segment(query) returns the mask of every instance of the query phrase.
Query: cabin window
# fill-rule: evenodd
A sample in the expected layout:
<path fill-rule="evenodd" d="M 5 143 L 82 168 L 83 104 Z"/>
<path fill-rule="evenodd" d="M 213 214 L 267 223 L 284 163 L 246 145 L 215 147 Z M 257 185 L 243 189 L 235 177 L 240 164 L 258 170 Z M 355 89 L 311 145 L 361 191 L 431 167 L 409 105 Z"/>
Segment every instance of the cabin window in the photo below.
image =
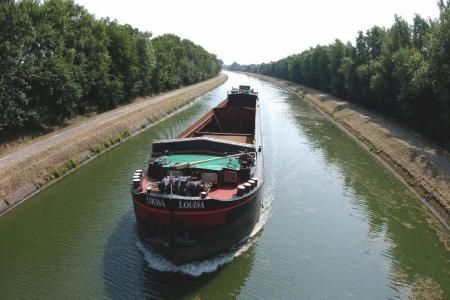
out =
<path fill-rule="evenodd" d="M 217 174 L 216 173 L 212 173 L 202 172 L 201 176 L 201 180 L 203 181 L 210 182 L 213 184 L 217 184 L 218 180 L 217 178 Z"/>
<path fill-rule="evenodd" d="M 224 181 L 228 183 L 234 183 L 238 181 L 237 176 L 237 172 L 233 171 L 225 171 L 224 174 Z"/>

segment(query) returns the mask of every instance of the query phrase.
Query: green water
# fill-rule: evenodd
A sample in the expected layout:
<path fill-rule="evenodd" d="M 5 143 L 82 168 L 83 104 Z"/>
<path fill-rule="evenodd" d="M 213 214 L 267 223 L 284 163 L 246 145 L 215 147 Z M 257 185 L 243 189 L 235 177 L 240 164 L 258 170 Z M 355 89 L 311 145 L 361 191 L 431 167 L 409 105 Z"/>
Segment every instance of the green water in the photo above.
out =
<path fill-rule="evenodd" d="M 441 289 L 443 298 L 450 298 L 450 256 L 427 220 L 431 217 L 414 196 L 359 145 L 304 101 L 277 86 L 244 75 L 229 73 L 229 81 L 196 101 L 185 110 L 112 150 L 43 191 L 0 219 L 0 299 L 90 299 L 165 298 L 226 299 L 231 298 L 254 299 L 381 299 L 407 298 L 419 283 L 426 282 L 437 294 Z M 137 239 L 129 187 L 133 171 L 142 167 L 150 152 L 152 140 L 174 136 L 225 97 L 227 89 L 240 84 L 249 84 L 259 92 L 261 102 L 265 160 L 264 215 L 258 226 L 263 228 L 242 249 L 205 261 L 176 268 L 140 244 Z"/>

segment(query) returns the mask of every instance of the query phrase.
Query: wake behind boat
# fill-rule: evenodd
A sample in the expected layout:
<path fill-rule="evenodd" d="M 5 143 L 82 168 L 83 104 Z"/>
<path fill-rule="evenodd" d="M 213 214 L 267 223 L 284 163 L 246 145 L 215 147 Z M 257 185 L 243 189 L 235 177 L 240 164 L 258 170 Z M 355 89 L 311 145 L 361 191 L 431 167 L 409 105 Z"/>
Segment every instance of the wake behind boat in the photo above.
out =
<path fill-rule="evenodd" d="M 225 100 L 185 130 L 175 139 L 154 141 L 150 161 L 144 170 L 137 170 L 133 178 L 132 194 L 139 236 L 146 243 L 172 262 L 178 265 L 211 256 L 227 250 L 250 234 L 260 215 L 263 157 L 260 125 L 258 95 L 248 86 L 240 86 L 239 89 L 232 89 Z"/>

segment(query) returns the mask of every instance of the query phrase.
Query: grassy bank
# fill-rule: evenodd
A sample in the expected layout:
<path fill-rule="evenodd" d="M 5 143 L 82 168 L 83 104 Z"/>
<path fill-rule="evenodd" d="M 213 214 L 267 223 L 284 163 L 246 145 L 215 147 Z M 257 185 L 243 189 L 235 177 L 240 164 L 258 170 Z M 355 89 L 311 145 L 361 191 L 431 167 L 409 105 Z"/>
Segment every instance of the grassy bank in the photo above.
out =
<path fill-rule="evenodd" d="M 446 151 L 426 142 L 419 136 L 396 124 L 358 106 L 316 90 L 312 89 L 290 82 L 262 75 L 247 73 L 249 75 L 272 82 L 300 95 L 328 115 L 360 141 L 378 158 L 395 172 L 448 228 L 450 227 L 450 156 Z"/>
<path fill-rule="evenodd" d="M 158 97 L 153 97 L 147 100 L 139 101 L 139 109 L 130 109 L 131 105 L 123 107 L 127 113 L 102 122 L 97 126 L 86 130 L 82 130 L 56 143 L 51 144 L 6 166 L 0 170 L 0 214 L 8 211 L 29 197 L 85 163 L 124 141 L 131 136 L 140 132 L 191 102 L 196 98 L 224 83 L 227 79 L 227 75 L 222 74 L 207 81 L 183 88 L 172 93 L 164 95 L 162 101 L 158 101 Z"/>

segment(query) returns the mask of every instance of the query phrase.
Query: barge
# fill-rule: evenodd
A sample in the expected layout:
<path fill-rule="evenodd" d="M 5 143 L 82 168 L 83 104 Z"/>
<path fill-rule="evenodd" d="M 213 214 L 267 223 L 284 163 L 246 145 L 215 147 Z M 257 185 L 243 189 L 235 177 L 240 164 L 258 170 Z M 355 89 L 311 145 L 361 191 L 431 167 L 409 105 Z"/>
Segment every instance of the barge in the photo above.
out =
<path fill-rule="evenodd" d="M 170 261 L 177 265 L 209 257 L 227 250 L 248 237 L 259 218 L 261 207 L 261 188 L 263 184 L 263 152 L 260 125 L 258 93 L 248 86 L 240 86 L 228 92 L 226 99 L 173 139 L 159 140 L 153 143 L 151 157 L 144 169 L 135 171 L 131 190 L 138 233 L 141 240 Z"/>

